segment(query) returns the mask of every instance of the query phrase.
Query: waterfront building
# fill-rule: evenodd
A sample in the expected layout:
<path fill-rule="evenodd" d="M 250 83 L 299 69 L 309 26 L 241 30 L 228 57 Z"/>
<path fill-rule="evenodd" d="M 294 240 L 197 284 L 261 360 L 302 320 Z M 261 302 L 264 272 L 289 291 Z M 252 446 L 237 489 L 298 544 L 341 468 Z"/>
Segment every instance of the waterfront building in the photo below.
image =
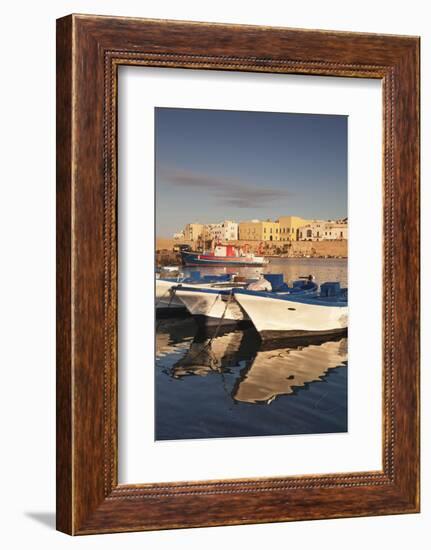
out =
<path fill-rule="evenodd" d="M 328 221 L 320 220 L 313 220 L 313 221 L 298 229 L 298 240 L 318 241 L 323 240 L 348 240 L 348 227 L 347 220 L 326 220 Z"/>
<path fill-rule="evenodd" d="M 317 241 L 323 239 L 324 228 L 326 223 L 324 220 L 313 220 L 298 229 L 298 234 L 299 240 Z"/>
<path fill-rule="evenodd" d="M 209 224 L 207 227 L 208 233 L 211 237 L 213 239 L 218 242 L 238 240 L 238 223 L 228 220 L 224 220 L 226 221 L 220 223 L 214 224 Z"/>
<path fill-rule="evenodd" d="M 325 229 L 324 238 L 328 240 L 348 240 L 348 224 L 343 221 L 336 221 L 334 222 L 327 223 Z"/>
<path fill-rule="evenodd" d="M 307 225 L 311 221 L 297 216 L 281 216 L 278 221 L 279 221 L 279 230 L 280 240 L 285 241 L 294 241 L 299 240 L 299 229 Z"/>
<path fill-rule="evenodd" d="M 240 240 L 273 241 L 280 241 L 280 225 L 278 221 L 264 220 L 266 221 L 256 220 L 251 220 L 249 221 L 244 221 L 239 223 L 238 234 Z"/>
<path fill-rule="evenodd" d="M 188 241 L 196 242 L 202 239 L 204 231 L 204 225 L 199 223 L 190 223 L 185 226 L 184 232 L 183 230 L 184 235 L 184 239 Z"/>
<path fill-rule="evenodd" d="M 309 220 L 296 216 L 281 216 L 277 221 L 256 219 L 239 222 L 228 220 L 219 223 L 211 224 L 190 223 L 186 225 L 183 231 L 174 234 L 174 240 L 183 240 L 187 242 L 203 244 L 204 239 L 207 247 L 209 241 L 221 242 L 241 240 L 248 241 L 294 241 L 344 240 L 348 240 L 348 227 L 347 218 L 336 220 Z"/>

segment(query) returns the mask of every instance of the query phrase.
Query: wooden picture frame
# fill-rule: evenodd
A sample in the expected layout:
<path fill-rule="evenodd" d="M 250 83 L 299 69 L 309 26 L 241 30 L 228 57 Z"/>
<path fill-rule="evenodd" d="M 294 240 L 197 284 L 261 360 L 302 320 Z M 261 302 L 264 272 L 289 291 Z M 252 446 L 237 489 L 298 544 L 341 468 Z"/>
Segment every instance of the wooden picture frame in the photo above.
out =
<path fill-rule="evenodd" d="M 57 529 L 69 534 L 82 534 L 406 513 L 419 512 L 419 38 L 415 37 L 124 18 L 72 15 L 57 20 Z M 171 67 L 381 79 L 383 86 L 384 139 L 383 180 L 384 205 L 383 354 L 383 470 L 366 472 L 200 482 L 119 485 L 117 475 L 117 257 L 116 222 L 117 174 L 117 67 L 124 64 L 158 67 Z"/>

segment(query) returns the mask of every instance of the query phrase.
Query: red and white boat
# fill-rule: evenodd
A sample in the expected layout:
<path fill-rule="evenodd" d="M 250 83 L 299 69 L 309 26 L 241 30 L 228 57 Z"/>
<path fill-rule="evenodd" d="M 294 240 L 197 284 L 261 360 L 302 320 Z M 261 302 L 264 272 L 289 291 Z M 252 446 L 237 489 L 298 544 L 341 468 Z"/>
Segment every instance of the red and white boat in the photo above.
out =
<path fill-rule="evenodd" d="M 217 244 L 211 252 L 195 252 L 181 251 L 181 257 L 184 266 L 192 267 L 193 266 L 236 266 L 240 267 L 253 266 L 262 266 L 268 264 L 268 260 L 262 256 L 255 256 L 253 253 L 245 251 L 242 248 L 231 245 Z"/>

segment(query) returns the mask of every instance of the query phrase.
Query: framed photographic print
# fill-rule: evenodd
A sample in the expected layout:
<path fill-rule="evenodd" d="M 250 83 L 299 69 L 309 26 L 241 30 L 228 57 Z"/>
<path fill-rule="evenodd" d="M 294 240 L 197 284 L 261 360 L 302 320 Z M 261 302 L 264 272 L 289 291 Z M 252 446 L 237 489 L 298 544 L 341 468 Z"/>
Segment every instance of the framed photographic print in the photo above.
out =
<path fill-rule="evenodd" d="M 80 534 L 419 512 L 419 39 L 415 37 L 75 15 L 57 21 L 57 528 L 69 534 Z"/>

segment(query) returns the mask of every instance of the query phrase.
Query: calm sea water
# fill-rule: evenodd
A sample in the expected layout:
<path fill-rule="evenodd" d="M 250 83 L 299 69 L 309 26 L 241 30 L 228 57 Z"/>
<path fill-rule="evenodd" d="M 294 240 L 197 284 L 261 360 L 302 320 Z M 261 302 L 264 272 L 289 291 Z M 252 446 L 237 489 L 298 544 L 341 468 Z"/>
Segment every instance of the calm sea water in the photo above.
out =
<path fill-rule="evenodd" d="M 242 330 L 233 328 L 210 332 L 199 329 L 192 318 L 166 319 L 157 322 L 155 379 L 156 405 L 156 440 L 324 433 L 347 432 L 347 337 L 323 341 L 305 340 L 294 343 L 275 341 L 262 343 L 253 327 Z M 289 259 L 273 259 L 263 270 L 274 273 L 283 273 L 286 280 L 313 274 L 318 282 L 338 281 L 347 286 L 347 261 L 340 259 Z M 257 271 L 253 268 L 241 268 L 240 274 L 251 276 Z M 218 273 L 229 271 L 223 268 L 213 268 Z M 204 273 L 212 272 L 207 268 Z"/>

